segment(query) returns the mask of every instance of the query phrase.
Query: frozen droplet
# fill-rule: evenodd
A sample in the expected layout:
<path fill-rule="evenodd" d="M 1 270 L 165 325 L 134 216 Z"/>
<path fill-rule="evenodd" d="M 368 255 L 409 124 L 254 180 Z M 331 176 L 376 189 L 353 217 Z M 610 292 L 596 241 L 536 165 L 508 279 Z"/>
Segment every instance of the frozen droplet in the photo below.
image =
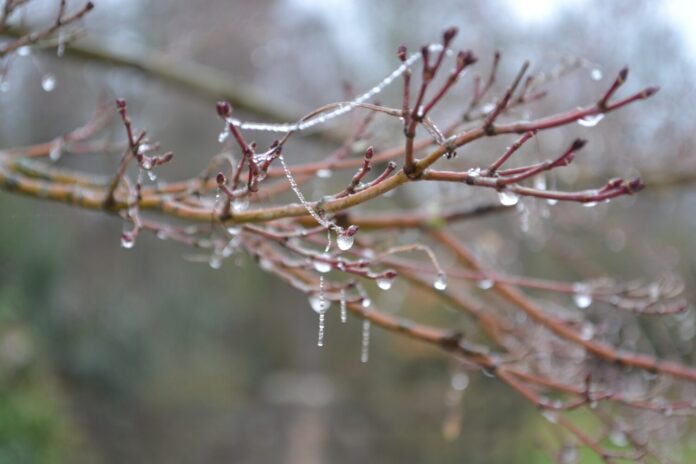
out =
<path fill-rule="evenodd" d="M 553 424 L 557 423 L 559 418 L 558 413 L 555 411 L 548 410 L 544 410 L 541 414 L 547 421 Z"/>
<path fill-rule="evenodd" d="M 238 213 L 243 212 L 247 210 L 249 205 L 249 201 L 247 197 L 239 197 L 241 198 L 236 198 L 232 203 L 232 209 L 234 213 Z"/>
<path fill-rule="evenodd" d="M 346 251 L 353 247 L 354 241 L 354 236 L 343 233 L 339 233 L 336 240 L 338 248 L 343 251 Z"/>
<path fill-rule="evenodd" d="M 454 390 L 461 391 L 465 390 L 469 384 L 469 376 L 464 372 L 458 372 L 452 376 L 451 381 L 451 385 Z"/>
<path fill-rule="evenodd" d="M 487 114 L 491 112 L 495 107 L 496 106 L 492 103 L 486 103 L 481 109 L 482 113 Z"/>
<path fill-rule="evenodd" d="M 20 56 L 29 56 L 31 53 L 31 48 L 32 47 L 24 45 L 26 46 L 19 47 L 17 50 L 17 55 Z"/>
<path fill-rule="evenodd" d="M 42 89 L 46 92 L 50 92 L 54 90 L 56 86 L 56 80 L 55 75 L 51 73 L 46 73 L 42 78 L 41 83 Z"/>
<path fill-rule="evenodd" d="M 61 156 L 62 152 L 62 148 L 61 143 L 54 143 L 51 148 L 50 152 L 49 153 L 49 159 L 54 162 L 59 160 Z"/>
<path fill-rule="evenodd" d="M 498 194 L 500 203 L 505 206 L 513 206 L 517 204 L 519 200 L 519 196 L 515 193 L 511 191 L 506 190 L 502 190 L 498 192 Z"/>
<path fill-rule="evenodd" d="M 323 168 L 325 169 L 319 169 L 316 173 L 317 177 L 322 178 L 330 178 L 332 175 L 332 171 L 329 169 Z"/>
<path fill-rule="evenodd" d="M 377 286 L 381 289 L 384 290 L 388 290 L 392 287 L 394 279 L 395 278 L 391 277 L 384 276 L 376 279 Z"/>
<path fill-rule="evenodd" d="M 586 202 L 582 204 L 584 206 L 582 207 L 591 208 L 597 205 L 597 202 L 595 201 L 591 202 Z"/>
<path fill-rule="evenodd" d="M 448 284 L 446 275 L 444 273 L 440 273 L 437 277 L 433 284 L 434 288 L 438 290 L 442 291 L 446 290 Z"/>
<path fill-rule="evenodd" d="M 227 125 L 225 125 L 225 128 L 219 133 L 218 138 L 218 142 L 220 143 L 224 143 L 227 138 L 228 138 L 230 133 L 229 129 Z"/>
<path fill-rule="evenodd" d="M 326 310 L 324 309 L 320 311 L 319 312 L 318 331 L 317 346 L 322 348 L 324 343 L 323 343 L 325 331 L 325 314 Z"/>
<path fill-rule="evenodd" d="M 485 290 L 489 289 L 494 285 L 494 281 L 491 279 L 482 279 L 477 282 L 478 289 L 479 288 Z"/>
<path fill-rule="evenodd" d="M 578 124 L 585 127 L 593 127 L 597 125 L 604 117 L 603 113 L 588 115 L 584 117 L 577 120 Z"/>
<path fill-rule="evenodd" d="M 121 246 L 125 249 L 130 249 L 134 247 L 135 241 L 134 237 L 131 233 L 127 232 L 126 232 L 122 234 L 121 239 Z"/>
<path fill-rule="evenodd" d="M 157 180 L 157 175 L 152 171 L 147 171 L 147 175 L 150 181 L 154 181 L 153 182 Z"/>
<path fill-rule="evenodd" d="M 215 270 L 220 269 L 222 262 L 221 258 L 218 256 L 214 255 L 210 257 L 209 264 L 210 267 Z"/>
<path fill-rule="evenodd" d="M 586 341 L 590 340 L 594 337 L 595 333 L 594 325 L 590 323 L 585 323 L 581 326 L 580 333 L 580 337 L 581 339 Z"/>
<path fill-rule="evenodd" d="M 602 79 L 603 75 L 602 71 L 598 68 L 595 68 L 590 71 L 590 75 L 593 80 L 598 81 Z"/>
<path fill-rule="evenodd" d="M 309 297 L 309 302 L 312 309 L 317 313 L 325 312 L 330 306 L 330 301 L 320 295 L 314 295 Z"/>
<path fill-rule="evenodd" d="M 481 169 L 479 168 L 472 168 L 467 171 L 467 173 L 468 177 L 475 178 L 480 176 L 481 174 Z"/>
<path fill-rule="evenodd" d="M 367 363 L 369 359 L 369 352 L 370 332 L 371 322 L 367 319 L 363 319 L 362 331 L 361 354 L 361 363 Z"/>
<path fill-rule="evenodd" d="M 621 431 L 617 430 L 610 432 L 610 440 L 615 446 L 619 447 L 623 447 L 627 445 L 628 444 L 628 440 L 626 434 Z"/>
<path fill-rule="evenodd" d="M 231 227 L 227 227 L 227 232 L 231 235 L 235 236 L 238 235 L 241 230 L 239 227 L 235 226 L 229 226 Z"/>
<path fill-rule="evenodd" d="M 550 198 L 546 200 L 547 204 L 552 206 L 557 204 L 558 202 L 558 200 L 556 199 L 552 199 Z"/>
<path fill-rule="evenodd" d="M 340 318 L 342 323 L 346 323 L 347 321 L 347 308 L 346 293 L 345 289 L 342 289 L 340 293 Z"/>
<path fill-rule="evenodd" d="M 328 261 L 332 259 L 328 253 L 325 253 L 320 256 L 320 259 L 313 260 L 313 265 L 315 270 L 320 273 L 327 273 L 331 271 L 332 267 L 331 263 Z"/>
<path fill-rule="evenodd" d="M 169 238 L 169 234 L 165 229 L 161 229 L 157 231 L 156 236 L 157 238 L 161 240 L 165 240 Z"/>
<path fill-rule="evenodd" d="M 362 302 L 363 309 L 364 308 L 369 308 L 371 304 L 371 299 L 367 297 L 363 297 Z"/>

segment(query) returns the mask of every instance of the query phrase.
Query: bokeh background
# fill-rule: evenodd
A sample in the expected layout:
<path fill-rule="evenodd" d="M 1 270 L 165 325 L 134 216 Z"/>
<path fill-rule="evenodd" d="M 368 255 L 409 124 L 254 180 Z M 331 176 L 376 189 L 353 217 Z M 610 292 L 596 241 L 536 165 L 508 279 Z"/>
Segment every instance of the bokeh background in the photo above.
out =
<path fill-rule="evenodd" d="M 121 223 L 118 219 L 0 192 L 0 463 L 378 463 L 427 462 L 513 463 L 550 462 L 547 451 L 560 441 L 534 409 L 488 376 L 473 372 L 461 400 L 453 398 L 451 382 L 461 371 L 439 352 L 374 329 L 368 364 L 360 364 L 360 322 L 353 320 L 343 327 L 330 317 L 325 348 L 316 348 L 316 320 L 304 296 L 262 272 L 249 256 L 234 256 L 217 271 L 191 257 L 191 250 L 144 234 L 132 251 L 120 248 Z M 509 79 L 524 59 L 531 59 L 534 71 L 550 70 L 563 60 L 583 59 L 583 67 L 549 88 L 552 94 L 522 117 L 594 102 L 625 63 L 632 71 L 623 94 L 655 83 L 663 88 L 655 98 L 609 116 L 593 129 L 575 126 L 542 134 L 528 155 L 548 158 L 578 136 L 590 139 L 577 163 L 552 180 L 562 187 L 585 187 L 593 179 L 638 175 L 660 180 L 639 195 L 589 209 L 574 205 L 549 207 L 525 201 L 525 211 L 464 224 L 459 230 L 486 260 L 507 272 L 570 279 L 611 275 L 626 279 L 677 273 L 685 280 L 689 298 L 696 278 L 696 195 L 688 173 L 696 173 L 694 155 L 696 37 L 692 24 L 696 11 L 689 1 L 596 0 L 386 1 L 362 0 L 96 0 L 96 10 L 84 21 L 85 41 L 98 40 L 120 50 L 155 49 L 177 62 L 200 63 L 226 72 L 231 80 L 300 115 L 321 104 L 344 99 L 347 84 L 358 92 L 370 88 L 396 67 L 395 49 L 403 42 L 413 49 L 438 39 L 445 26 L 459 26 L 458 47 L 474 49 L 485 71 L 496 48 L 504 51 L 500 77 Z M 0 101 L 0 149 L 49 140 L 87 121 L 100 95 L 127 98 L 135 123 L 177 156 L 161 173 L 167 179 L 194 175 L 220 149 L 214 100 L 130 70 L 56 55 L 51 48 L 13 60 Z M 649 337 L 656 353 L 694 363 L 694 317 L 631 320 L 623 344 L 631 348 L 639 337 Z M 482 203 L 496 199 L 462 187 L 413 186 L 387 201 L 386 206 L 435 208 L 463 202 Z M 387 309 L 433 319 L 430 302 L 398 284 L 394 291 L 373 296 Z M 491 159 L 507 141 L 486 142 L 461 150 L 455 166 L 470 167 Z M 89 156 L 61 159 L 58 163 L 104 173 L 113 171 L 117 157 Z M 472 81 L 469 73 L 438 117 L 444 120 L 462 110 Z M 56 1 L 38 1 L 22 20 L 28 25 L 45 23 L 54 15 Z M 322 157 L 331 147 L 308 139 L 294 142 L 296 160 Z M 375 126 L 375 145 L 381 148 L 398 139 L 399 128 L 386 121 Z M 325 178 L 305 187 L 313 199 L 343 183 Z M 51 92 L 42 91 L 41 79 L 54 73 L 57 87 Z M 380 98 L 397 107 L 398 84 Z M 353 123 L 349 117 L 334 124 L 334 131 Z M 444 323 L 458 320 L 444 308 Z M 581 454 L 582 462 L 595 462 L 589 454 Z M 695 452 L 687 442 L 683 453 Z"/>

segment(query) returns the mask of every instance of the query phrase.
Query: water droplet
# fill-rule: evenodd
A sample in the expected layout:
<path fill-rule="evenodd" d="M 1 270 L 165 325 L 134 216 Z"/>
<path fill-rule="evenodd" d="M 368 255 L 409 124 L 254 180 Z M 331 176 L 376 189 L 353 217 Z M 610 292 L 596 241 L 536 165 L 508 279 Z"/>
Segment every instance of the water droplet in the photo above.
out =
<path fill-rule="evenodd" d="M 369 308 L 371 304 L 371 299 L 367 297 L 364 297 L 362 300 L 362 304 L 363 308 Z"/>
<path fill-rule="evenodd" d="M 222 260 L 218 256 L 214 255 L 210 257 L 209 264 L 210 267 L 215 270 L 220 269 L 222 264 Z"/>
<path fill-rule="evenodd" d="M 320 256 L 321 259 L 317 259 L 313 261 L 313 265 L 315 270 L 320 273 L 327 273 L 331 271 L 332 267 L 331 263 L 327 261 L 333 258 L 327 253 L 325 253 Z"/>
<path fill-rule="evenodd" d="M 434 288 L 440 291 L 442 291 L 446 290 L 448 284 L 446 275 L 444 273 L 440 273 L 437 277 L 433 284 Z"/>
<path fill-rule="evenodd" d="M 330 301 L 324 298 L 319 295 L 314 295 L 309 297 L 309 302 L 311 307 L 315 312 L 319 314 L 323 312 L 327 311 L 330 306 Z"/>
<path fill-rule="evenodd" d="M 517 204 L 519 200 L 519 196 L 515 193 L 507 190 L 502 190 L 498 192 L 498 194 L 500 203 L 505 206 L 513 206 Z"/>
<path fill-rule="evenodd" d="M 458 372 L 452 376 L 451 381 L 451 385 L 454 390 L 461 391 L 465 390 L 469 384 L 469 378 L 467 374 L 463 372 Z"/>
<path fill-rule="evenodd" d="M 590 75 L 593 80 L 598 81 L 602 79 L 603 75 L 602 71 L 598 68 L 595 68 L 591 70 Z"/>
<path fill-rule="evenodd" d="M 161 240 L 165 240 L 169 238 L 169 234 L 165 229 L 161 229 L 157 231 L 156 236 L 157 238 Z"/>
<path fill-rule="evenodd" d="M 225 141 L 229 136 L 230 132 L 228 126 L 226 125 L 224 129 L 219 133 L 218 138 L 218 142 L 220 143 L 224 143 Z"/>
<path fill-rule="evenodd" d="M 574 303 L 580 308 L 583 309 L 589 307 L 592 303 L 592 296 L 589 291 L 586 285 L 582 284 L 575 284 L 573 287 L 574 292 L 573 299 Z"/>
<path fill-rule="evenodd" d="M 556 199 L 552 199 L 550 198 L 546 200 L 547 204 L 552 206 L 557 204 L 558 202 L 558 200 Z"/>
<path fill-rule="evenodd" d="M 587 208 L 591 208 L 597 205 L 597 202 L 595 201 L 591 202 L 586 202 L 582 204 L 582 206 Z"/>
<path fill-rule="evenodd" d="M 467 175 L 472 178 L 475 178 L 480 176 L 481 174 L 481 169 L 479 168 L 472 168 L 467 171 Z"/>
<path fill-rule="evenodd" d="M 577 120 L 577 123 L 585 127 L 593 127 L 597 125 L 604 117 L 604 113 L 597 113 L 599 114 L 588 115 L 584 117 Z"/>
<path fill-rule="evenodd" d="M 354 235 L 348 235 L 344 233 L 339 233 L 337 237 L 337 245 L 340 250 L 345 251 L 349 250 L 353 246 L 354 242 Z"/>
<path fill-rule="evenodd" d="M 361 363 L 367 363 L 369 359 L 369 353 L 370 331 L 371 322 L 367 319 L 363 319 L 362 332 L 361 355 Z"/>
<path fill-rule="evenodd" d="M 154 181 L 153 182 L 157 180 L 157 175 L 152 171 L 147 171 L 147 175 L 150 181 Z"/>
<path fill-rule="evenodd" d="M 247 210 L 249 205 L 249 201 L 247 197 L 239 197 L 241 198 L 236 198 L 232 203 L 232 209 L 234 213 L 238 213 L 243 212 Z"/>
<path fill-rule="evenodd" d="M 548 410 L 544 410 L 541 414 L 547 421 L 555 425 L 558 421 L 558 417 L 559 419 L 558 413 L 555 411 Z"/>
<path fill-rule="evenodd" d="M 547 186 L 546 177 L 543 173 L 534 178 L 534 188 L 538 190 L 546 190 Z"/>
<path fill-rule="evenodd" d="M 342 289 L 340 293 L 340 318 L 342 323 L 346 323 L 347 321 L 347 308 L 346 293 L 345 289 Z"/>
<path fill-rule="evenodd" d="M 61 143 L 54 143 L 49 153 L 49 159 L 54 162 L 59 160 L 61 156 L 62 152 L 62 148 Z"/>
<path fill-rule="evenodd" d="M 235 236 L 238 235 L 241 229 L 239 227 L 235 226 L 232 226 L 227 228 L 227 232 L 231 235 Z"/>
<path fill-rule="evenodd" d="M 55 75 L 51 73 L 46 73 L 42 78 L 41 83 L 42 89 L 46 92 L 50 92 L 54 90 L 56 86 L 56 80 Z"/>
<path fill-rule="evenodd" d="M 4 80 L 1 82 L 0 83 L 0 92 L 5 93 L 9 91 L 10 89 L 10 83 Z"/>
<path fill-rule="evenodd" d="M 17 55 L 20 56 L 24 57 L 30 55 L 32 51 L 30 46 L 22 46 L 17 49 Z"/>
<path fill-rule="evenodd" d="M 590 323 L 584 323 L 581 328 L 580 331 L 580 337 L 581 339 L 586 341 L 590 340 L 594 337 L 595 333 L 594 325 Z"/>
<path fill-rule="evenodd" d="M 376 279 L 377 286 L 381 289 L 387 291 L 388 290 L 392 287 L 394 279 L 393 277 L 380 277 Z"/>
<path fill-rule="evenodd" d="M 316 173 L 317 177 L 322 178 L 330 178 L 332 175 L 332 171 L 329 169 L 323 168 L 325 169 L 319 169 Z"/>
<path fill-rule="evenodd" d="M 615 446 L 619 447 L 623 447 L 627 445 L 628 444 L 628 440 L 626 435 L 622 432 L 617 430 L 611 432 L 610 436 L 610 440 Z"/>
<path fill-rule="evenodd" d="M 135 241 L 135 240 L 132 234 L 128 232 L 126 232 L 122 234 L 121 239 L 121 246 L 125 249 L 130 249 L 134 247 Z"/>
<path fill-rule="evenodd" d="M 477 282 L 478 289 L 479 288 L 485 290 L 489 289 L 494 285 L 494 281 L 491 279 L 482 279 Z"/>

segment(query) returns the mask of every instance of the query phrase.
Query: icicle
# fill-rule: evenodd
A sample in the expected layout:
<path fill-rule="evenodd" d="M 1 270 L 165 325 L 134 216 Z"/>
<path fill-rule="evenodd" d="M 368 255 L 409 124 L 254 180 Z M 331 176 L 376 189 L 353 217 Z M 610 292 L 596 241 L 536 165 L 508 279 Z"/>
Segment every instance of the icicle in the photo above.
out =
<path fill-rule="evenodd" d="M 369 352 L 370 332 L 371 322 L 367 319 L 363 319 L 362 331 L 361 354 L 361 363 L 367 363 L 369 359 Z"/>
<path fill-rule="evenodd" d="M 317 346 L 323 347 L 323 343 L 325 328 L 325 313 L 327 308 L 325 295 L 324 288 L 324 277 L 325 276 L 321 275 L 319 281 L 319 291 L 320 289 L 319 297 L 321 308 L 318 312 L 319 316 L 318 335 L 318 339 Z"/>
<path fill-rule="evenodd" d="M 320 217 L 314 209 L 307 201 L 302 192 L 301 192 L 295 179 L 288 167 L 284 159 L 284 157 L 281 153 L 278 157 L 281 163 L 284 172 L 287 179 L 290 184 L 291 188 L 306 210 L 319 224 L 328 229 L 335 228 L 338 227 Z"/>

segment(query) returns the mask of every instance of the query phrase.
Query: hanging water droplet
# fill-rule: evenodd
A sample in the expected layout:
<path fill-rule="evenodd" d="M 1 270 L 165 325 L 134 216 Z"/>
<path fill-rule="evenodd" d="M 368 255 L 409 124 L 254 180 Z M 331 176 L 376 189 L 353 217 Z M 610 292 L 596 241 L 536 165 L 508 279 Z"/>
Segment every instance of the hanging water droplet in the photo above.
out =
<path fill-rule="evenodd" d="M 616 430 L 611 432 L 610 436 L 610 440 L 615 446 L 619 447 L 623 447 L 627 445 L 628 444 L 628 440 L 626 435 L 622 432 L 618 430 Z"/>
<path fill-rule="evenodd" d="M 239 197 L 241 198 L 236 198 L 232 203 L 232 209 L 234 213 L 238 213 L 243 212 L 247 210 L 249 205 L 249 201 L 247 197 Z"/>
<path fill-rule="evenodd" d="M 588 115 L 584 117 L 577 120 L 577 123 L 585 127 L 593 127 L 597 125 L 604 117 L 604 113 L 597 113 L 599 114 Z"/>
<path fill-rule="evenodd" d="M 511 191 L 506 190 L 502 190 L 498 192 L 498 194 L 500 203 L 505 206 L 513 206 L 517 204 L 519 200 L 519 196 L 515 193 Z"/>
<path fill-rule="evenodd" d="M 222 260 L 216 255 L 214 255 L 210 257 L 209 264 L 210 267 L 215 270 L 220 269 L 222 264 Z"/>
<path fill-rule="evenodd" d="M 591 70 L 590 75 L 593 80 L 598 81 L 602 79 L 603 75 L 602 71 L 598 68 L 595 68 Z"/>
<path fill-rule="evenodd" d="M 550 198 L 546 200 L 547 204 L 552 206 L 557 204 L 558 202 L 558 200 L 556 199 L 552 199 Z"/>
<path fill-rule="evenodd" d="M 361 355 L 361 363 L 367 363 L 369 359 L 369 352 L 370 330 L 371 322 L 367 319 L 363 319 L 362 332 Z"/>
<path fill-rule="evenodd" d="M 332 175 L 332 171 L 329 169 L 323 168 L 325 169 L 319 169 L 316 173 L 317 177 L 322 178 L 330 178 Z"/>
<path fill-rule="evenodd" d="M 367 297 L 363 297 L 362 302 L 362 304 L 363 308 L 367 308 L 370 307 L 371 303 L 371 299 Z"/>
<path fill-rule="evenodd" d="M 594 325 L 590 323 L 584 323 L 581 328 L 580 331 L 580 337 L 581 339 L 586 341 L 590 340 L 594 337 L 595 333 Z"/>
<path fill-rule="evenodd" d="M 434 288 L 440 291 L 442 291 L 446 290 L 448 284 L 446 275 L 444 273 L 440 273 L 437 277 L 433 284 Z"/>
<path fill-rule="evenodd" d="M 462 391 L 466 389 L 469 384 L 469 376 L 464 372 L 458 372 L 452 376 L 451 381 L 451 385 L 454 390 L 458 391 Z"/>
<path fill-rule="evenodd" d="M 477 282 L 477 285 L 479 289 L 485 290 L 490 289 L 494 284 L 494 280 L 490 279 L 485 278 L 487 279 L 482 279 Z"/>
<path fill-rule="evenodd" d="M 128 232 L 124 232 L 121 236 L 121 244 L 122 248 L 126 249 L 130 249 L 134 247 L 135 241 L 135 240 L 132 234 Z"/>
<path fill-rule="evenodd" d="M 591 208 L 597 205 L 597 202 L 595 201 L 591 202 L 586 202 L 582 204 L 582 206 L 587 208 Z"/>
<path fill-rule="evenodd" d="M 342 323 L 346 323 L 347 321 L 347 308 L 346 293 L 345 289 L 342 289 L 340 293 L 340 318 Z"/>
<path fill-rule="evenodd" d="M 30 55 L 32 51 L 30 46 L 25 46 L 27 45 L 20 47 L 17 50 L 17 55 L 23 57 L 28 56 Z"/>
<path fill-rule="evenodd" d="M 313 261 L 313 265 L 315 270 L 320 273 L 327 273 L 331 271 L 332 267 L 331 263 L 328 261 L 332 259 L 331 254 L 323 253 L 320 258 Z"/>
<path fill-rule="evenodd" d="M 338 248 L 343 251 L 346 251 L 353 247 L 354 241 L 354 235 L 348 235 L 344 233 L 339 233 L 336 240 Z"/>
<path fill-rule="evenodd" d="M 317 313 L 325 312 L 330 306 L 330 301 L 318 295 L 313 294 L 313 295 L 309 297 L 309 302 L 312 309 Z"/>
<path fill-rule="evenodd" d="M 46 73 L 42 78 L 41 83 L 42 89 L 46 92 L 50 92 L 54 90 L 56 86 L 56 80 L 55 75 L 51 73 Z"/>
<path fill-rule="evenodd" d="M 589 307 L 592 303 L 592 296 L 588 289 L 586 285 L 582 284 L 577 284 L 573 285 L 574 292 L 573 299 L 576 305 L 577 306 L 582 309 Z"/>
<path fill-rule="evenodd" d="M 383 276 L 376 279 L 377 286 L 381 289 L 386 291 L 390 289 L 391 288 L 393 284 L 394 278 L 392 277 Z"/>
<path fill-rule="evenodd" d="M 147 171 L 147 175 L 150 181 L 154 181 L 153 182 L 157 180 L 157 176 L 154 172 L 150 170 L 151 171 Z"/>

